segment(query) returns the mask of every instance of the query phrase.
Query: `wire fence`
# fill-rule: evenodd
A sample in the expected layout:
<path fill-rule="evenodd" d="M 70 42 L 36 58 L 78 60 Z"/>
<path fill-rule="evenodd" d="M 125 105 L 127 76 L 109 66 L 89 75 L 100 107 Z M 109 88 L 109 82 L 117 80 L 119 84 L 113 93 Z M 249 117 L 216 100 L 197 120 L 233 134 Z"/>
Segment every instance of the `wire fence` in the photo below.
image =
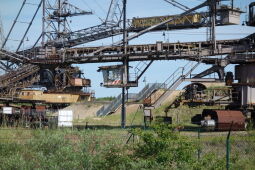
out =
<path fill-rule="evenodd" d="M 206 153 L 212 153 L 223 159 L 226 165 L 226 169 L 232 169 L 236 168 L 241 165 L 248 163 L 252 165 L 253 165 L 253 169 L 255 166 L 254 161 L 255 161 L 254 157 L 255 155 L 254 150 L 255 152 L 255 140 L 254 135 L 251 135 L 246 132 L 242 131 L 243 132 L 236 132 L 232 134 L 230 132 L 221 134 L 221 136 L 215 135 L 214 136 L 208 135 L 203 136 L 199 138 L 200 149 L 198 152 L 200 157 L 204 155 Z"/>
<path fill-rule="evenodd" d="M 194 155 L 198 161 L 203 161 L 208 159 L 208 161 L 213 161 L 210 163 L 214 168 L 212 169 L 217 169 L 217 167 L 223 164 L 225 169 L 235 169 L 239 168 L 244 169 L 255 169 L 255 131 L 233 131 L 224 129 L 216 131 L 209 131 L 203 128 L 181 129 L 176 128 L 180 133 L 180 134 L 187 137 L 196 143 L 196 152 Z M 135 139 L 137 139 L 135 136 L 131 134 L 126 142 L 130 142 L 136 144 Z M 210 159 L 210 156 L 214 158 L 215 159 Z"/>

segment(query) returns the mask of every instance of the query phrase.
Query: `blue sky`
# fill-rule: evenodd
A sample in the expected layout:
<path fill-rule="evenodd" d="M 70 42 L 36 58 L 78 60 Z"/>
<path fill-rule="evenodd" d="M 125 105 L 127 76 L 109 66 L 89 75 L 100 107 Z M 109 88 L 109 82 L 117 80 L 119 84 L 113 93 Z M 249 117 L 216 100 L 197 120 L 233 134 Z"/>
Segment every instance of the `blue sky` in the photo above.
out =
<path fill-rule="evenodd" d="M 127 8 L 128 18 L 130 19 L 137 16 L 142 17 L 178 14 L 182 12 L 181 10 L 170 5 L 162 0 L 127 0 L 128 4 Z M 102 23 L 100 19 L 105 19 L 110 0 L 69 0 L 69 2 L 85 10 L 91 10 L 95 13 L 92 15 L 72 18 L 72 22 L 71 25 L 73 31 Z M 181 42 L 206 40 L 206 31 L 205 27 L 200 29 L 191 29 L 165 32 L 165 37 L 163 36 L 163 32 L 155 32 L 146 34 L 130 42 L 130 44 L 135 44 L 154 43 L 157 41 Z M 175 70 L 179 67 L 184 65 L 186 61 L 181 60 L 177 61 L 155 61 L 142 78 L 138 88 L 131 88 L 129 92 L 138 92 L 145 84 L 142 80 L 146 77 L 146 83 L 162 82 Z M 112 63 L 105 63 L 103 64 L 83 64 L 78 66 L 85 72 L 86 77 L 92 80 L 92 89 L 96 91 L 96 97 L 113 96 L 119 95 L 122 89 L 110 89 L 99 86 L 102 81 L 102 75 L 96 71 L 98 66 L 114 64 Z M 4 31 L 6 35 L 21 5 L 23 0 L 0 0 L 0 16 L 2 20 Z M 255 28 L 239 25 L 235 26 L 217 27 L 217 39 L 235 39 L 244 37 L 255 31 Z M 31 29 L 30 34 L 28 34 L 28 41 L 25 42 L 24 48 L 31 46 L 35 40 L 39 35 L 41 31 L 41 10 L 40 13 L 36 19 Z M 17 40 L 21 39 L 21 32 L 24 32 L 26 24 L 19 23 L 13 32 L 7 45 L 7 49 L 12 50 L 17 46 Z M 110 44 L 114 41 L 120 40 L 122 36 L 117 36 L 115 37 L 106 39 L 85 44 L 82 46 L 98 46 Z M 27 5 L 25 9 L 21 14 L 20 21 L 29 21 L 35 10 L 35 6 L 31 5 Z M 235 0 L 235 5 L 240 6 L 243 11 L 247 11 L 247 5 L 254 0 Z M 193 7 L 204 1 L 202 0 L 181 0 L 179 1 L 189 7 Z M 201 65 L 194 73 L 201 71 L 209 66 Z M 225 71 L 233 70 L 233 66 L 228 66 Z M 39 2 L 39 0 L 26 0 L 29 2 L 34 3 Z M 242 21 L 247 17 L 246 14 L 242 14 Z M 134 62 L 130 64 L 134 66 L 138 63 Z"/>

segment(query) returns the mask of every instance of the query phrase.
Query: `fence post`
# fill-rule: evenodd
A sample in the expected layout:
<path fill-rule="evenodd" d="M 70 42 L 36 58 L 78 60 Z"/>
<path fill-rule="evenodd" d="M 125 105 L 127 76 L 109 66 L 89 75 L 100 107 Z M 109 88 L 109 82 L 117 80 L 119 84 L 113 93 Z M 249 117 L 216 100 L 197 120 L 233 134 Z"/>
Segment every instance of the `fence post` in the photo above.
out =
<path fill-rule="evenodd" d="M 234 121 L 232 121 L 228 134 L 226 142 L 226 169 L 229 170 L 230 168 L 230 136 L 232 128 L 233 122 Z"/>
<path fill-rule="evenodd" d="M 197 155 L 198 153 L 197 157 L 198 155 L 198 160 L 200 160 L 200 153 L 201 155 L 200 151 L 201 153 L 200 144 L 201 144 L 200 141 L 200 127 L 198 130 L 198 140 L 199 144 L 198 151 Z"/>
<path fill-rule="evenodd" d="M 86 122 L 85 129 L 88 129 L 88 122 Z"/>
<path fill-rule="evenodd" d="M 230 142 L 228 138 L 227 137 L 226 146 L 226 169 L 229 170 L 230 166 Z"/>

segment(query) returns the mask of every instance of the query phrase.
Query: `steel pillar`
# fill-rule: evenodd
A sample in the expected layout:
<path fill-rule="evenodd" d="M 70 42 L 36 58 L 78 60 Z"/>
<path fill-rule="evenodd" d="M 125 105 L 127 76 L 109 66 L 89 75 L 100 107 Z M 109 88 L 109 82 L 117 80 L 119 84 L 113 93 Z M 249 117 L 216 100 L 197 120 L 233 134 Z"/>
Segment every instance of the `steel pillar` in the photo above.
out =
<path fill-rule="evenodd" d="M 127 37 L 126 20 L 126 6 L 127 0 L 123 0 L 123 46 L 124 52 L 123 63 L 124 67 L 123 80 L 124 87 L 122 89 L 122 105 L 121 122 L 121 127 L 124 128 L 125 128 L 126 124 L 126 114 L 125 97 L 125 93 L 126 87 L 125 87 L 128 83 L 129 78 L 128 77 L 129 72 L 128 71 L 129 68 L 128 64 L 127 47 Z"/>
<path fill-rule="evenodd" d="M 216 50 L 216 45 L 217 47 L 216 40 L 216 0 L 210 0 L 210 4 L 209 6 L 210 12 L 209 10 L 210 14 L 210 40 L 212 44 L 212 53 L 213 55 Z"/>

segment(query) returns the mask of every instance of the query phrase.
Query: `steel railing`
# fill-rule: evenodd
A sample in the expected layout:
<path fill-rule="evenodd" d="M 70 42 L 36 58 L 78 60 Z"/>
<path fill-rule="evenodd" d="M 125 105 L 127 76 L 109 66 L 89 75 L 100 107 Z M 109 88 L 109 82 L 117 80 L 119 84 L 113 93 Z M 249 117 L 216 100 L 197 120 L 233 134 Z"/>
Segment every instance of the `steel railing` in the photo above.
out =
<path fill-rule="evenodd" d="M 125 102 L 129 100 L 134 101 L 138 101 L 143 99 L 152 93 L 152 92 L 162 86 L 161 85 L 160 83 L 151 83 L 153 84 L 148 84 L 138 93 L 130 93 L 125 95 Z M 111 113 L 116 111 L 120 106 L 122 102 L 122 94 L 118 95 L 116 99 L 111 102 L 108 106 L 103 106 L 97 111 L 96 115 L 99 116 L 105 116 Z"/>
<path fill-rule="evenodd" d="M 192 61 L 190 62 L 188 62 L 184 67 L 180 67 L 176 69 L 176 71 L 167 78 L 160 88 L 163 89 L 165 89 L 164 93 L 161 94 L 154 103 L 154 107 L 158 107 L 167 97 L 167 96 L 171 95 L 172 90 L 175 90 L 187 76 L 191 74 L 192 72 L 200 63 L 196 63 Z"/>
<path fill-rule="evenodd" d="M 180 67 L 172 74 L 166 79 L 164 83 L 155 83 L 147 84 L 139 93 L 135 94 L 129 94 L 129 96 L 125 95 L 125 100 L 126 102 L 129 98 L 130 99 L 134 101 L 139 101 L 148 97 L 153 92 L 158 89 L 163 89 L 165 90 L 163 94 L 157 99 L 155 103 L 159 101 L 160 98 L 165 95 L 167 91 L 172 89 L 172 87 L 177 88 L 177 87 L 185 77 L 187 77 L 199 64 L 200 63 L 188 62 L 184 67 Z M 104 106 L 100 108 L 97 112 L 97 116 L 105 116 L 111 113 L 116 111 L 120 106 L 122 102 L 122 94 L 118 95 L 116 99 L 111 102 L 108 106 Z"/>

